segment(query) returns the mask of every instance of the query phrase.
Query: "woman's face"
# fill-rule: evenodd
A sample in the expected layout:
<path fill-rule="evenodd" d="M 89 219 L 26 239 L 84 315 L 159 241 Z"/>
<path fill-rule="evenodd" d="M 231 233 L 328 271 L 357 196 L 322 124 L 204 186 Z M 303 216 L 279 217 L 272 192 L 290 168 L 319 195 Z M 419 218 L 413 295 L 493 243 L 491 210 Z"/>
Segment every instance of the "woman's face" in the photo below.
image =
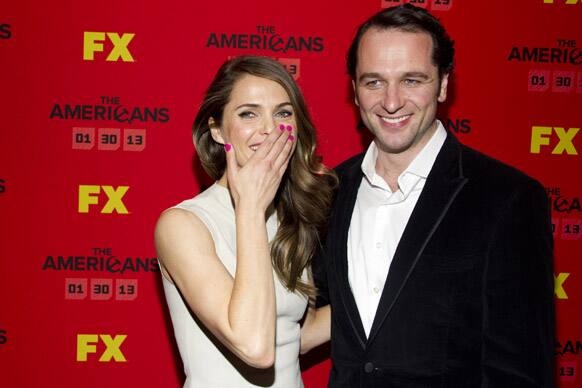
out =
<path fill-rule="evenodd" d="M 214 140 L 222 144 L 229 143 L 235 150 L 238 164 L 242 167 L 262 143 L 270 132 L 274 130 L 280 131 L 279 125 L 292 126 L 294 131 L 288 133 L 296 137 L 296 124 L 295 113 L 289 97 L 284 88 L 272 80 L 251 75 L 245 75 L 235 82 L 229 101 L 224 107 L 221 127 L 216 127 L 211 121 L 210 126 Z"/>

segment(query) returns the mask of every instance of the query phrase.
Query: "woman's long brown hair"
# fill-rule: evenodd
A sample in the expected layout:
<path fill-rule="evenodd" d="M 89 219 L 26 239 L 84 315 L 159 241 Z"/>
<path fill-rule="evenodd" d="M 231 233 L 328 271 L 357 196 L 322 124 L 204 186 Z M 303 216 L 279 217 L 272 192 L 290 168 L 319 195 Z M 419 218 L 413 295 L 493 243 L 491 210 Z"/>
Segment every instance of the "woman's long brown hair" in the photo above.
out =
<path fill-rule="evenodd" d="M 279 222 L 279 227 L 270 247 L 272 261 L 276 274 L 287 289 L 312 297 L 315 291 L 311 283 L 302 279 L 303 271 L 308 269 L 312 259 L 320 245 L 320 237 L 326 226 L 334 189 L 337 183 L 336 175 L 324 166 L 315 154 L 316 144 L 316 134 L 301 92 L 293 79 L 283 66 L 271 58 L 256 56 L 240 56 L 227 61 L 221 66 L 206 93 L 193 125 L 193 134 L 198 155 L 205 170 L 213 179 L 218 180 L 224 173 L 226 166 L 224 146 L 214 141 L 210 135 L 209 121 L 212 117 L 217 125 L 221 125 L 224 107 L 228 102 L 234 85 L 243 75 L 251 75 L 272 80 L 282 86 L 287 93 L 293 106 L 297 127 L 297 145 L 274 202 Z"/>

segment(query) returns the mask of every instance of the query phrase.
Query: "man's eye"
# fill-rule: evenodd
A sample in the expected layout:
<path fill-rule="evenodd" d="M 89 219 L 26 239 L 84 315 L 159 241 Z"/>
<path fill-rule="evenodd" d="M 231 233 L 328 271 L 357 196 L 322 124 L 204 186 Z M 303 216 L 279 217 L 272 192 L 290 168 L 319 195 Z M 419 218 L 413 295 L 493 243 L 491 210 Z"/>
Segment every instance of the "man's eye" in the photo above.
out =
<path fill-rule="evenodd" d="M 404 82 L 405 85 L 410 86 L 415 86 L 419 84 L 420 82 L 419 80 L 413 79 L 405 79 Z"/>
<path fill-rule="evenodd" d="M 381 84 L 380 80 L 374 79 L 375 80 L 370 80 L 365 82 L 365 86 L 369 88 L 376 88 L 380 86 Z"/>

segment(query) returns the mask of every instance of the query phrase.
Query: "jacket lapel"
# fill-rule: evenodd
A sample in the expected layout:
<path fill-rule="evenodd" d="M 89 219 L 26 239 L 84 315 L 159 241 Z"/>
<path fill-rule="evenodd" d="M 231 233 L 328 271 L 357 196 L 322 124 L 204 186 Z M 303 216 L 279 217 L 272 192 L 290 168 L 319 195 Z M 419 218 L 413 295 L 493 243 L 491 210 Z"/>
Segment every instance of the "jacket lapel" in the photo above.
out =
<path fill-rule="evenodd" d="M 467 181 L 462 172 L 461 157 L 461 146 L 452 134 L 448 133 L 447 139 L 444 144 L 427 179 L 426 183 L 404 231 L 391 264 L 383 292 L 376 313 L 367 344 L 368 347 L 375 338 L 399 296 L 409 277 L 423 252 L 425 247 L 442 220 L 458 193 Z"/>
<path fill-rule="evenodd" d="M 333 273 L 336 277 L 336 284 L 338 284 L 342 303 L 344 308 L 347 313 L 347 318 L 362 348 L 365 349 L 366 336 L 355 301 L 349 285 L 348 274 L 347 251 L 348 232 L 350 226 L 352 213 L 355 205 L 357 194 L 363 175 L 361 168 L 361 158 L 358 158 L 358 162 L 352 165 L 351 169 L 344 175 L 340 184 L 342 186 L 338 193 L 334 207 L 336 210 L 331 220 L 330 238 L 333 243 L 329 245 L 334 247 L 330 256 L 332 263 Z"/>

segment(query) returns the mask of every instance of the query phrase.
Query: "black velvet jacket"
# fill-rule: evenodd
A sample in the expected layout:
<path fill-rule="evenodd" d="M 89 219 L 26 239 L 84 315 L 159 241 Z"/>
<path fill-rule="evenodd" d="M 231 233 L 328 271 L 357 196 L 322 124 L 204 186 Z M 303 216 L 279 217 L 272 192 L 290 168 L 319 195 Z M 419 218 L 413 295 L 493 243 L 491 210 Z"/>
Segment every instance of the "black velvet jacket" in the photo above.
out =
<path fill-rule="evenodd" d="M 406 227 L 393 259 L 369 337 L 365 335 L 347 278 L 347 235 L 359 185 L 363 176 L 361 169 L 363 153 L 345 162 L 337 168 L 340 182 L 329 224 L 324 251 L 314 260 L 314 275 L 319 292 L 318 305 L 332 304 L 331 352 L 332 366 L 329 388 L 413 387 L 551 387 L 553 378 L 554 312 L 553 247 L 550 214 L 544 188 L 536 181 L 513 168 L 460 144 L 449 132 L 427 180 L 426 184 Z"/>

